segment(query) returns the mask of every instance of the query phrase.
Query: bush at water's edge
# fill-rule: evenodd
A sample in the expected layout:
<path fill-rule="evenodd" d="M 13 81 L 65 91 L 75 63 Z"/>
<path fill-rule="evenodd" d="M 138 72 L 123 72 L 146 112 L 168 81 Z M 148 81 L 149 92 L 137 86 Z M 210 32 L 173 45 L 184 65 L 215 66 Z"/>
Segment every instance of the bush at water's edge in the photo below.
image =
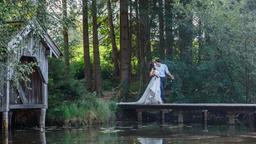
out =
<path fill-rule="evenodd" d="M 95 97 L 89 96 L 87 97 L 82 99 L 74 102 L 64 102 L 63 104 L 56 107 L 48 110 L 47 119 L 47 121 L 51 124 L 65 126 L 83 126 L 95 124 L 109 123 L 114 121 L 115 119 L 116 103 L 111 101 L 107 102 Z"/>
<path fill-rule="evenodd" d="M 115 116 L 116 107 L 114 102 L 108 101 L 104 101 L 98 97 L 93 93 L 88 92 L 85 88 L 85 84 L 83 79 L 77 79 L 75 75 L 78 72 L 75 72 L 76 68 L 70 68 L 70 72 L 68 72 L 63 68 L 65 63 L 61 60 L 55 59 L 50 59 L 49 62 L 49 86 L 48 84 L 49 91 L 48 106 L 49 104 L 47 115 L 47 125 L 64 125 L 68 126 L 73 125 L 75 126 L 105 123 L 114 120 Z"/>

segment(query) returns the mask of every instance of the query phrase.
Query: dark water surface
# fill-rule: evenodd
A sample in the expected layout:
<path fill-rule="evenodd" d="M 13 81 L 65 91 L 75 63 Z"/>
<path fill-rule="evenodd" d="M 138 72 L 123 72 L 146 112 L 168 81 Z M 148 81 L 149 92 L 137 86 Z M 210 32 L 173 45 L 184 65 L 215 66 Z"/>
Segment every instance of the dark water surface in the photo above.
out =
<path fill-rule="evenodd" d="M 1 134 L 1 143 L 6 144 L 73 144 L 256 144 L 256 132 L 250 128 L 243 126 L 210 126 L 206 129 L 201 127 L 200 125 L 178 126 L 169 126 L 161 127 L 157 125 L 148 125 L 138 129 L 131 127 L 105 127 L 78 129 L 63 129 L 47 128 L 46 132 L 40 132 L 36 130 L 15 130 L 11 132 L 8 136 Z"/>

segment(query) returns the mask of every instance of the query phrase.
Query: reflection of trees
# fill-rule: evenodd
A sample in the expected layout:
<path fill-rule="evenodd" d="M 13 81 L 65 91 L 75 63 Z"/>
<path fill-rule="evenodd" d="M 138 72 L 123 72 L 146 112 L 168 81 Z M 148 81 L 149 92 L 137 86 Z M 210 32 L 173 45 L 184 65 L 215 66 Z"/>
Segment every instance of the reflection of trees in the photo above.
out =
<path fill-rule="evenodd" d="M 112 129 L 102 130 L 98 131 L 100 130 L 93 128 L 89 128 L 86 130 L 80 130 L 76 129 L 70 130 L 66 130 L 55 132 L 57 131 L 52 131 L 47 133 L 47 143 L 64 144 L 78 143 L 95 144 L 119 144 L 121 140 L 122 142 L 122 137 L 119 137 L 115 130 L 112 131 Z"/>

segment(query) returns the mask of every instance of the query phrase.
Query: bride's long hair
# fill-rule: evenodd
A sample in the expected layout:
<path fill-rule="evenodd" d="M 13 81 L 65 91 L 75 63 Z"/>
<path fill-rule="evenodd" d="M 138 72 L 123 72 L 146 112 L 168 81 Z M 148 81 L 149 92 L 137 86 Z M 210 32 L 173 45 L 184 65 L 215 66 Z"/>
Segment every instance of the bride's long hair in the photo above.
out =
<path fill-rule="evenodd" d="M 154 62 L 151 62 L 149 67 L 149 71 L 153 70 L 151 69 L 155 70 L 155 66 Z"/>
<path fill-rule="evenodd" d="M 149 76 L 152 77 L 154 76 L 153 72 L 154 73 L 153 71 L 156 69 L 155 66 L 154 62 L 152 61 L 149 66 Z"/>

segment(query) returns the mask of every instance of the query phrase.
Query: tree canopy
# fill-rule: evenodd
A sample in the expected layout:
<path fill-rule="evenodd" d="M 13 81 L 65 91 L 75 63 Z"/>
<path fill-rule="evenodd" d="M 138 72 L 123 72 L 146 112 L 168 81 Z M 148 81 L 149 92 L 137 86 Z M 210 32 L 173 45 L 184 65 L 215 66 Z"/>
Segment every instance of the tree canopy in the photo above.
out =
<path fill-rule="evenodd" d="M 112 91 L 115 99 L 123 101 L 133 101 L 140 97 L 149 79 L 149 64 L 154 57 L 158 57 L 168 65 L 170 71 L 175 77 L 174 81 L 167 80 L 166 91 L 168 102 L 234 102 L 252 103 L 256 102 L 255 91 L 256 68 L 254 63 L 256 51 L 255 47 L 256 31 L 256 2 L 252 0 L 122 0 L 118 1 L 112 0 L 103 1 L 89 0 L 39 0 L 37 1 L 4 1 L 0 3 L 0 60 L 4 59 L 8 52 L 6 48 L 8 37 L 26 22 L 36 17 L 54 40 L 63 51 L 63 63 L 52 60 L 51 63 L 56 63 L 63 66 L 50 65 L 53 73 L 58 69 L 65 68 L 65 76 L 70 77 L 67 82 L 71 84 L 73 80 L 80 84 L 79 88 L 105 96 L 107 92 Z M 81 93 L 70 91 L 70 99 L 62 98 L 69 101 L 78 98 Z M 55 87 L 49 93 L 56 96 L 56 91 L 62 90 L 64 87 Z M 53 74 L 49 78 L 56 83 L 62 83 L 63 79 L 56 79 Z"/>

